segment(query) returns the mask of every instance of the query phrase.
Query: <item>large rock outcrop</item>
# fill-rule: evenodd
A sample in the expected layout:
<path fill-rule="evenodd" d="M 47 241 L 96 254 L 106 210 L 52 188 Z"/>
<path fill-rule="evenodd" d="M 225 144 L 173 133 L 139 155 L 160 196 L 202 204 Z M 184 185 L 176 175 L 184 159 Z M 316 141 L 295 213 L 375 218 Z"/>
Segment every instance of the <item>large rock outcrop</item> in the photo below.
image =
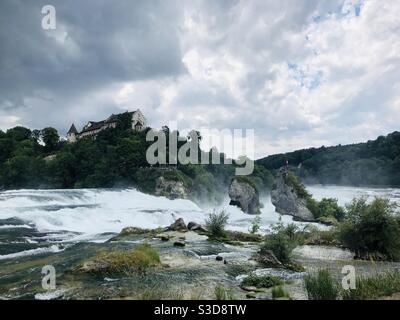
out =
<path fill-rule="evenodd" d="M 242 209 L 243 212 L 251 214 L 256 214 L 260 213 L 260 206 L 259 195 L 257 189 L 249 182 L 242 178 L 234 178 L 231 182 L 229 189 L 230 205 L 235 205 Z"/>
<path fill-rule="evenodd" d="M 156 183 L 155 191 L 155 195 L 160 196 L 164 196 L 170 199 L 175 199 L 180 198 L 184 199 L 188 197 L 188 191 L 183 182 L 181 181 L 173 180 L 169 180 L 161 176 L 161 177 L 157 178 Z"/>
<path fill-rule="evenodd" d="M 285 170 L 280 170 L 277 175 L 271 191 L 271 201 L 275 208 L 276 212 L 282 214 L 289 215 L 293 216 L 295 220 L 306 221 L 315 221 L 314 217 L 311 211 L 306 207 L 307 199 L 299 197 L 294 187 L 293 187 L 287 183 L 286 174 Z"/>

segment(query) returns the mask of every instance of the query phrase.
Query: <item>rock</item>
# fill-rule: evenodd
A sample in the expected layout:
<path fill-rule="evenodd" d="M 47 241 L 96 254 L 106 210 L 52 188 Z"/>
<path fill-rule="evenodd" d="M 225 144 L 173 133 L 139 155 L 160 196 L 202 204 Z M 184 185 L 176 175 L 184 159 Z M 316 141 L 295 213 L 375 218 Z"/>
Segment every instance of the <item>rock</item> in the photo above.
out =
<path fill-rule="evenodd" d="M 188 196 L 188 191 L 183 182 L 182 181 L 168 180 L 162 176 L 156 179 L 155 195 L 160 196 L 164 196 L 170 199 L 179 199 L 177 198 L 186 199 Z"/>
<path fill-rule="evenodd" d="M 269 250 L 262 248 L 257 254 L 255 258 L 255 260 L 262 264 L 263 266 L 268 267 L 281 267 L 283 266 L 281 262 L 279 261 L 271 250 Z"/>
<path fill-rule="evenodd" d="M 165 242 L 170 240 L 170 237 L 166 235 L 162 235 L 159 237 L 161 241 Z"/>
<path fill-rule="evenodd" d="M 197 223 L 193 222 L 189 222 L 187 226 L 188 229 L 192 231 L 198 231 L 205 232 L 207 231 L 204 227 Z"/>
<path fill-rule="evenodd" d="M 222 261 L 223 259 L 223 257 L 221 256 L 216 256 L 216 260 L 218 261 Z"/>
<path fill-rule="evenodd" d="M 249 292 L 246 294 L 246 298 L 253 299 L 257 298 L 256 297 L 256 293 L 254 292 Z"/>
<path fill-rule="evenodd" d="M 179 231 L 184 232 L 188 231 L 188 229 L 183 219 L 181 218 L 179 218 L 172 224 L 166 229 L 169 231 Z"/>
<path fill-rule="evenodd" d="M 151 232 L 151 230 L 147 229 L 143 229 L 136 227 L 126 227 L 122 229 L 119 235 L 121 236 L 134 235 L 140 235 L 145 234 Z"/>
<path fill-rule="evenodd" d="M 296 220 L 305 221 L 315 221 L 314 217 L 310 210 L 306 206 L 306 199 L 299 197 L 296 193 L 295 189 L 291 186 L 286 183 L 286 174 L 285 170 L 281 169 L 278 173 L 272 188 L 271 193 L 271 201 L 275 208 L 276 212 L 281 214 L 293 216 Z"/>
<path fill-rule="evenodd" d="M 178 241 L 175 241 L 173 245 L 177 247 L 184 247 L 186 245 L 185 241 L 181 240 L 176 240 Z"/>
<path fill-rule="evenodd" d="M 253 292 L 253 293 L 258 290 L 257 287 L 253 286 L 242 286 L 241 289 L 245 290 L 243 291 Z"/>
<path fill-rule="evenodd" d="M 237 178 L 233 178 L 229 187 L 229 197 L 231 198 L 230 205 L 235 205 L 242 209 L 243 212 L 251 214 L 256 214 L 260 213 L 260 207 L 259 196 L 258 192 L 254 186 L 248 181 L 243 178 L 239 178 L 235 177 Z"/>
<path fill-rule="evenodd" d="M 107 240 L 107 242 L 119 241 L 119 240 L 127 238 L 129 239 L 130 237 L 135 238 L 135 237 L 144 235 L 145 236 L 155 233 L 155 230 L 147 229 L 143 229 L 136 227 L 124 227 L 119 234 L 114 237 L 110 238 L 112 239 Z"/>

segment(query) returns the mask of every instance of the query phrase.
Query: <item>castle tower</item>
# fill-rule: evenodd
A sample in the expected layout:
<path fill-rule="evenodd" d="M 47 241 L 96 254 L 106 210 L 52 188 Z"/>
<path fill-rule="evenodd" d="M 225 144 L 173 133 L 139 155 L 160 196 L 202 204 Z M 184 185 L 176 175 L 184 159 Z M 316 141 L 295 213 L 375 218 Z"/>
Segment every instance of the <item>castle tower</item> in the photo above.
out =
<path fill-rule="evenodd" d="M 77 138 L 78 132 L 74 124 L 72 124 L 68 132 L 67 133 L 67 140 L 71 143 L 72 143 L 76 142 Z"/>

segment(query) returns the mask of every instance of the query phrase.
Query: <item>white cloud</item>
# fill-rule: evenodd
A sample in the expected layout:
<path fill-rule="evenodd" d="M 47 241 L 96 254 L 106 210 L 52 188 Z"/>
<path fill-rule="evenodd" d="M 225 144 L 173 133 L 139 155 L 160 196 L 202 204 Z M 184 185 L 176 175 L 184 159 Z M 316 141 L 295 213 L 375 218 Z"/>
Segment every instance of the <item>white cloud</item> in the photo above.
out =
<path fill-rule="evenodd" d="M 36 125 L 54 125 L 66 130 L 74 118 L 77 123 L 99 119 L 112 112 L 140 107 L 153 126 L 158 127 L 177 119 L 183 127 L 224 129 L 245 128 L 256 129 L 256 157 L 306 147 L 363 141 L 398 129 L 400 110 L 400 2 L 396 0 L 335 0 L 329 1 L 309 0 L 289 1 L 260 0 L 212 1 L 186 1 L 170 7 L 163 6 L 163 15 L 155 21 L 151 14 L 137 16 L 147 23 L 145 28 L 130 20 L 125 11 L 119 23 L 124 23 L 124 28 L 115 28 L 115 21 L 104 20 L 102 29 L 107 31 L 104 42 L 112 44 L 116 50 L 107 49 L 100 38 L 94 41 L 86 31 L 70 21 L 56 34 L 57 56 L 65 48 L 63 59 L 54 61 L 53 66 L 60 66 L 56 62 L 62 61 L 62 66 L 77 73 L 77 77 L 93 71 L 93 66 L 102 71 L 93 77 L 84 77 L 89 85 L 76 95 L 66 90 L 56 91 L 49 89 L 45 96 L 52 99 L 24 97 L 26 107 L 13 115 L 21 118 L 22 123 Z M 55 100 L 66 116 L 60 119 L 60 109 L 49 114 L 47 119 L 34 116 L 50 109 Z M 152 2 L 140 11 L 156 9 L 158 2 Z M 57 78 L 66 89 L 71 84 Z M 118 6 L 111 16 L 118 17 Z M 97 24 L 88 22 L 90 31 Z M 78 60 L 84 58 L 89 68 Z M 83 66 L 83 70 L 75 70 L 75 66 Z M 101 80 L 95 87 L 95 79 Z M 169 27 L 163 31 L 163 24 Z"/>

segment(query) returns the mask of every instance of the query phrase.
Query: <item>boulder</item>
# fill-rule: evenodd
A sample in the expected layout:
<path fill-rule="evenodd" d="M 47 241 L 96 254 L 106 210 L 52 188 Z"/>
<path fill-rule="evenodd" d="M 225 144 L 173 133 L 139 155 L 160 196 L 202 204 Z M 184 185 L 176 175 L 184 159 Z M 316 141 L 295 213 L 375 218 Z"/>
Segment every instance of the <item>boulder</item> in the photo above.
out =
<path fill-rule="evenodd" d="M 160 196 L 164 196 L 168 198 L 173 200 L 174 199 L 180 198 L 185 199 L 188 197 L 188 191 L 183 182 L 181 181 L 172 180 L 168 180 L 162 176 L 156 179 L 155 195 Z"/>
<path fill-rule="evenodd" d="M 311 211 L 307 208 L 306 203 L 307 200 L 298 196 L 295 190 L 292 186 L 288 185 L 286 179 L 286 174 L 285 170 L 281 169 L 278 173 L 272 188 L 271 193 L 271 201 L 275 208 L 276 212 L 281 214 L 293 216 L 295 220 L 304 221 L 315 221 L 314 217 Z"/>
<path fill-rule="evenodd" d="M 184 232 L 188 231 L 188 229 L 183 219 L 181 218 L 179 218 L 172 224 L 166 229 L 169 231 L 177 231 Z"/>
<path fill-rule="evenodd" d="M 173 245 L 179 247 L 184 247 L 186 244 L 184 240 L 178 240 L 174 242 Z"/>
<path fill-rule="evenodd" d="M 260 213 L 260 204 L 258 191 L 256 189 L 252 184 L 244 179 L 234 178 L 231 182 L 229 189 L 230 205 L 234 205 L 239 207 L 244 212 L 250 214 L 256 214 Z"/>
<path fill-rule="evenodd" d="M 187 226 L 188 229 L 192 231 L 197 231 L 206 232 L 206 229 L 204 227 L 197 223 L 193 222 L 189 222 Z"/>

